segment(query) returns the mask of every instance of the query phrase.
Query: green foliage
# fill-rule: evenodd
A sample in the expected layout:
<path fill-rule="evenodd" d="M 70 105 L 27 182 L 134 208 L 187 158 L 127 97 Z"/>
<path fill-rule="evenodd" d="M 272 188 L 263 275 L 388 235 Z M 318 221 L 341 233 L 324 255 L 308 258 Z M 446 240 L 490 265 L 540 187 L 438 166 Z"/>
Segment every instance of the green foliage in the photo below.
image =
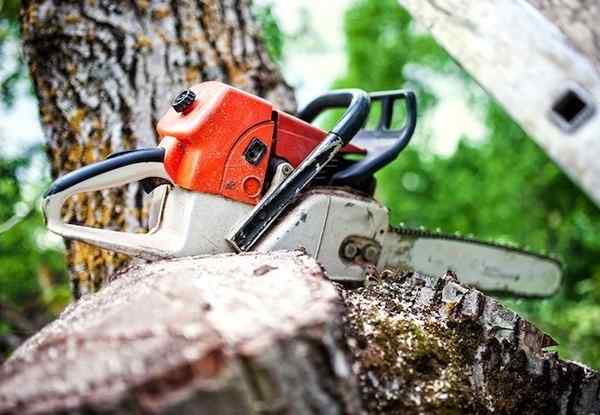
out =
<path fill-rule="evenodd" d="M 265 41 L 268 53 L 273 60 L 277 62 L 281 61 L 283 54 L 283 50 L 284 36 L 272 11 L 272 5 L 268 4 L 263 6 L 257 6 L 254 11 L 257 19 L 262 29 L 263 36 Z"/>
<path fill-rule="evenodd" d="M 521 300 L 505 299 L 507 303 L 557 338 L 561 344 L 559 350 L 562 356 L 579 360 L 600 369 L 600 257 L 596 254 L 600 248 L 600 225 L 598 209 L 494 102 L 486 99 L 472 104 L 485 109 L 489 134 L 485 141 L 475 145 L 463 139 L 452 157 L 446 158 L 434 154 L 425 146 L 410 146 L 395 162 L 378 174 L 379 188 L 378 195 L 392 211 L 392 221 L 413 225 L 474 234 L 482 238 L 525 245 L 540 251 L 549 251 L 559 253 L 566 265 L 566 280 L 560 294 L 548 300 Z M 402 87 L 407 81 L 403 70 L 407 64 L 420 64 L 441 75 L 450 73 L 463 80 L 468 89 L 474 82 L 452 62 L 449 57 L 429 36 L 413 30 L 410 18 L 395 0 L 358 0 L 345 15 L 345 30 L 349 65 L 346 74 L 336 82 L 336 86 L 356 86 L 370 90 Z M 435 94 L 423 85 L 415 84 L 420 97 L 420 117 L 436 103 Z"/>
<path fill-rule="evenodd" d="M 345 75 L 335 82 L 334 87 L 340 88 L 349 87 L 359 87 L 369 91 L 395 89 L 407 82 L 403 70 L 407 63 L 421 64 L 442 72 L 454 67 L 449 57 L 430 36 L 412 31 L 411 16 L 393 0 L 381 0 L 377 1 L 361 0 L 355 2 L 345 15 L 344 28 L 346 38 L 348 66 Z M 436 97 L 420 84 L 414 82 L 409 86 L 419 94 L 419 104 L 422 109 L 434 104 Z"/>
<path fill-rule="evenodd" d="M 0 0 L 0 19 L 5 19 L 11 22 L 16 22 L 18 18 L 19 14 L 20 6 L 20 0 Z"/>
<path fill-rule="evenodd" d="M 0 356 L 8 352 L 10 347 L 5 340 L 9 337 L 24 338 L 62 309 L 69 299 L 69 292 L 63 254 L 59 248 L 44 240 L 46 232 L 41 213 L 38 206 L 28 212 L 24 201 L 24 187 L 20 184 L 24 171 L 29 168 L 35 154 L 41 151 L 36 149 L 25 153 L 22 157 L 12 159 L 0 158 L 0 224 L 5 224 L 22 211 L 26 213 L 16 225 L 0 233 Z M 49 183 L 45 181 L 29 191 L 38 192 Z"/>
<path fill-rule="evenodd" d="M 18 13 L 19 14 L 20 1 L 16 0 L 0 0 L 0 101 L 4 106 L 9 107 L 14 103 L 17 85 L 19 81 L 27 80 L 27 74 L 19 45 Z"/>
<path fill-rule="evenodd" d="M 0 356 L 5 355 L 21 341 L 36 330 L 64 307 L 69 297 L 64 258 L 61 250 L 45 241 L 46 231 L 37 201 L 25 202 L 25 193 L 39 192 L 49 184 L 47 180 L 32 186 L 23 183 L 23 176 L 32 171 L 32 163 L 44 157 L 39 147 L 25 152 L 17 158 L 7 158 L 0 153 Z M 19 84 L 26 85 L 28 79 L 19 43 L 18 16 L 21 2 L 17 0 L 0 0 L 0 104 L 7 108 L 13 105 Z M 35 206 L 27 205 L 35 202 Z"/>

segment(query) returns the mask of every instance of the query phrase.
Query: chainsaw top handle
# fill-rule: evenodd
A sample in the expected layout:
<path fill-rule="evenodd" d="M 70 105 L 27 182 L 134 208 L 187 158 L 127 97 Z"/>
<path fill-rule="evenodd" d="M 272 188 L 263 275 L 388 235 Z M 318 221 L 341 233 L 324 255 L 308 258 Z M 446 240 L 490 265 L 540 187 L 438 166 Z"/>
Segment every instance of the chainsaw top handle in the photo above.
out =
<path fill-rule="evenodd" d="M 342 117 L 330 132 L 337 135 L 344 140 L 344 144 L 348 144 L 365 123 L 368 117 L 370 105 L 370 100 L 366 93 L 359 94 L 353 90 L 342 90 L 338 91 L 333 91 L 316 98 L 298 113 L 298 118 L 310 123 L 320 114 L 327 109 L 340 108 L 348 107 Z"/>
<path fill-rule="evenodd" d="M 415 94 L 411 91 L 398 90 L 378 92 L 369 94 L 371 100 L 381 102 L 381 112 L 376 129 L 361 129 L 367 120 L 357 117 L 354 121 L 353 127 L 361 130 L 354 133 L 352 143 L 366 148 L 368 152 L 366 157 L 334 175 L 331 180 L 331 184 L 338 185 L 360 186 L 361 182 L 386 165 L 393 161 L 408 144 L 414 133 L 417 121 L 417 104 Z M 307 122 L 312 122 L 325 110 L 343 107 L 344 103 L 334 92 L 319 97 L 310 102 L 306 107 L 299 112 L 298 117 Z M 394 105 L 397 100 L 404 100 L 406 108 L 406 123 L 401 129 L 391 129 Z"/>
<path fill-rule="evenodd" d="M 67 174 L 55 180 L 45 193 L 44 198 L 54 195 L 95 177 L 121 168 L 130 165 L 141 163 L 151 163 L 153 162 L 162 163 L 165 155 L 165 149 L 160 147 L 155 148 L 151 148 L 135 150 L 129 150 L 109 155 L 105 160 L 83 167 Z"/>
<path fill-rule="evenodd" d="M 358 89 L 334 91 L 316 100 L 316 104 L 310 105 L 306 113 L 313 112 L 316 116 L 324 105 L 346 106 L 348 107 L 336 125 L 323 140 L 292 173 L 283 183 L 265 196 L 227 238 L 234 248 L 239 251 L 246 251 L 252 248 L 264 232 L 266 232 L 283 211 L 337 153 L 344 146 L 348 144 L 365 123 L 369 113 L 370 99 L 367 93 Z"/>
<path fill-rule="evenodd" d="M 45 220 L 49 229 L 54 232 L 66 237 L 96 244 L 119 251 L 134 252 L 142 251 L 151 254 L 162 252 L 165 241 L 161 240 L 162 235 L 149 233 L 143 234 L 123 232 L 72 224 L 64 222 L 62 215 L 62 206 L 67 199 L 76 194 L 101 190 L 115 187 L 152 178 L 158 178 L 171 182 L 163 164 L 165 149 L 157 148 L 134 150 L 116 154 L 102 161 L 89 165 L 67 174 L 56 180 L 44 195 L 42 206 Z"/>

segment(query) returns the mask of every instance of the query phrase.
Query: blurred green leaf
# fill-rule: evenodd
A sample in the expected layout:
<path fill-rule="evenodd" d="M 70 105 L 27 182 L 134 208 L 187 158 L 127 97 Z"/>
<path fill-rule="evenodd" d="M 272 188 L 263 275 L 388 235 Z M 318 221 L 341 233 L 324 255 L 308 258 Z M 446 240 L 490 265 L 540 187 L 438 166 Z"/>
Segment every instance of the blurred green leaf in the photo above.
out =
<path fill-rule="evenodd" d="M 32 333 L 24 329 L 23 321 L 27 321 L 27 326 L 39 327 L 49 320 L 65 306 L 68 301 L 68 286 L 64 259 L 64 255 L 61 249 L 40 239 L 47 235 L 39 207 L 39 201 L 35 200 L 36 207 L 16 225 L 6 232 L 0 234 L 0 355 L 10 352 L 2 338 L 10 335 L 24 338 Z M 19 181 L 25 170 L 30 168 L 33 157 L 40 156 L 41 149 L 37 148 L 20 157 L 9 159 L 0 156 L 0 224 L 14 216 L 18 206 L 24 204 L 23 185 Z M 38 183 L 38 192 L 49 183 Z"/>
<path fill-rule="evenodd" d="M 20 0 L 0 0 L 0 19 L 7 20 L 12 22 L 16 22 L 19 16 L 20 6 L 21 3 Z"/>
<path fill-rule="evenodd" d="M 262 29 L 263 36 L 265 41 L 268 53 L 273 60 L 277 62 L 281 61 L 283 53 L 284 35 L 280 29 L 277 21 L 273 14 L 271 4 L 264 5 L 255 7 L 255 14 Z"/>
<path fill-rule="evenodd" d="M 17 88 L 19 81 L 27 81 L 28 77 L 27 72 L 20 48 L 18 19 L 20 7 L 20 1 L 10 0 L 0 0 L 0 103 L 9 108 L 14 104 Z"/>

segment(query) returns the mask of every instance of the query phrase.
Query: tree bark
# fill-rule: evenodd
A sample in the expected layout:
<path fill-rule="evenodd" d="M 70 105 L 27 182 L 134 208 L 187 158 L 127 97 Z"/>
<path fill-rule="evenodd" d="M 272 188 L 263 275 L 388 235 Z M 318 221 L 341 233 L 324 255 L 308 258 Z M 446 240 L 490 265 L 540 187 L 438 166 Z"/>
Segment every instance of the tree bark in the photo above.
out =
<path fill-rule="evenodd" d="M 461 286 L 455 276 L 449 273 L 436 280 L 415 274 L 403 274 L 384 272 L 366 287 L 341 293 L 345 304 L 345 333 L 361 388 L 362 400 L 368 413 L 439 414 L 591 414 L 600 411 L 600 373 L 576 363 L 560 360 L 557 353 L 546 349 L 556 344 L 554 340 L 491 297 L 486 296 L 479 291 Z"/>
<path fill-rule="evenodd" d="M 55 0 L 24 0 L 22 6 L 21 26 L 25 54 L 39 101 L 41 121 L 48 144 L 48 152 L 54 177 L 102 159 L 113 152 L 157 145 L 155 123 L 169 107 L 171 98 L 191 84 L 207 80 L 220 80 L 265 97 L 284 110 L 294 111 L 295 103 L 293 93 L 268 55 L 250 9 L 250 0 L 220 0 L 176 1 L 142 0 L 120 2 L 96 0 L 61 1 Z M 144 228 L 147 208 L 140 185 L 131 185 L 126 188 L 80 195 L 67 202 L 65 212 L 67 219 L 75 223 L 134 232 Z M 99 288 L 113 271 L 126 261 L 126 257 L 77 242 L 67 242 L 68 258 L 75 297 Z"/>
<path fill-rule="evenodd" d="M 215 256 L 167 261 L 136 266 L 116 276 L 106 288 L 71 305 L 60 317 L 19 348 L 0 370 L 0 413 L 184 413 L 255 414 L 259 413 L 318 414 L 364 413 L 443 414 L 598 414 L 600 374 L 575 363 L 561 361 L 554 352 L 545 351 L 554 341 L 490 297 L 475 290 L 462 287 L 451 273 L 436 281 L 418 275 L 387 272 L 373 276 L 364 288 L 349 289 L 329 283 L 315 260 L 297 252 Z"/>

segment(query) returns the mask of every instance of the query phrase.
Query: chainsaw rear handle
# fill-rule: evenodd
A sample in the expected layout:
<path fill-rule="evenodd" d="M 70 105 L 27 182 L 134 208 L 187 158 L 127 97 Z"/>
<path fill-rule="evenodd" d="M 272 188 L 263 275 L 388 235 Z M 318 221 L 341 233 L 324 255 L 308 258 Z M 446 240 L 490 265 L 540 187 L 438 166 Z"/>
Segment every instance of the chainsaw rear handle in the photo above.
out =
<path fill-rule="evenodd" d="M 109 230 L 65 223 L 62 218 L 62 206 L 68 198 L 78 193 L 96 191 L 115 187 L 149 178 L 159 178 L 172 182 L 163 165 L 165 152 L 164 148 L 158 148 L 136 150 L 117 154 L 107 159 L 79 169 L 63 176 L 56 180 L 44 195 L 42 207 L 45 219 L 49 230 L 64 237 L 90 242 L 105 247 L 113 247 L 119 250 L 132 253 L 146 250 L 149 254 L 164 252 L 164 246 L 156 236 L 151 233 L 141 234 Z"/>
<path fill-rule="evenodd" d="M 366 121 L 369 113 L 370 99 L 367 93 L 358 89 L 349 89 L 332 92 L 314 101 L 302 112 L 307 119 L 316 117 L 324 105 L 348 106 L 348 107 L 336 125 L 323 140 L 292 173 L 283 183 L 265 196 L 242 222 L 235 227 L 227 239 L 237 251 L 248 251 L 254 246 L 263 233 L 269 229 L 272 224 L 286 208 L 336 154 L 342 147 L 348 144 Z"/>
<path fill-rule="evenodd" d="M 353 135 L 357 145 L 365 144 L 369 154 L 362 160 L 335 174 L 332 178 L 332 185 L 356 185 L 395 159 L 409 142 L 416 128 L 417 116 L 417 104 L 415 94 L 411 91 L 389 91 L 377 92 L 369 94 L 371 101 L 381 101 L 381 115 L 375 130 L 362 129 Z M 330 93 L 319 97 L 310 102 L 306 107 L 299 112 L 298 117 L 307 122 L 313 122 L 319 114 L 327 110 L 343 107 L 343 102 L 334 94 Z M 396 100 L 405 100 L 407 121 L 401 130 L 391 130 L 394 105 Z M 383 140 L 377 143 L 378 139 L 386 139 L 387 143 L 382 146 Z M 366 119 L 358 126 L 359 130 L 365 123 Z M 368 144 L 366 143 L 371 139 L 375 140 Z M 375 146 L 368 145 L 372 143 L 379 145 Z M 357 116 L 356 123 L 360 120 Z"/>

